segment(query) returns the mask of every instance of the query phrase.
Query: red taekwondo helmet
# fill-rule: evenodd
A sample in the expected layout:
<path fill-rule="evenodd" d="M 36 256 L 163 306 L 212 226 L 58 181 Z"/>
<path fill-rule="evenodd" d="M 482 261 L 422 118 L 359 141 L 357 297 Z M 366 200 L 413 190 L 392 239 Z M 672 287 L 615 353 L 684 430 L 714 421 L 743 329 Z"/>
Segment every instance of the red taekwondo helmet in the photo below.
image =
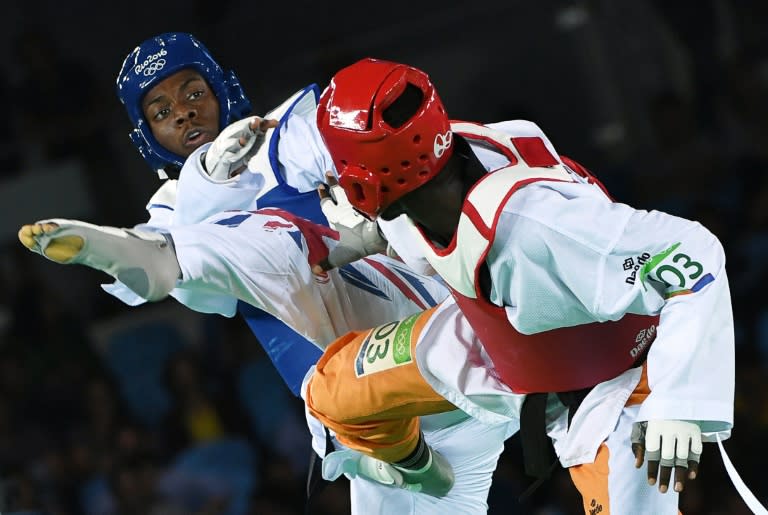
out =
<path fill-rule="evenodd" d="M 374 218 L 396 200 L 430 180 L 445 166 L 453 151 L 453 138 L 448 117 L 437 93 L 427 74 L 411 66 L 387 61 L 365 58 L 343 69 L 335 75 L 321 97 L 317 114 L 317 125 L 339 174 L 339 180 L 353 207 Z"/>

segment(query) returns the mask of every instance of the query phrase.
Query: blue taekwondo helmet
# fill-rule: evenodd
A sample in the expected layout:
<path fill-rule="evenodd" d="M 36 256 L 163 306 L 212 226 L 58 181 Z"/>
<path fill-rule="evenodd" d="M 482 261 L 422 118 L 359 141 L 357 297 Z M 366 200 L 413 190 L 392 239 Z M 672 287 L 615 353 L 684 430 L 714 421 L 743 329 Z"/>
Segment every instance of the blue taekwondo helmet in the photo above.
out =
<path fill-rule="evenodd" d="M 175 72 L 188 68 L 194 68 L 209 84 L 220 104 L 220 129 L 247 116 L 253 109 L 233 70 L 225 72 L 202 43 L 191 34 L 178 32 L 169 32 L 145 40 L 126 57 L 117 78 L 117 94 L 127 111 L 134 128 L 129 135 L 131 140 L 152 169 L 159 172 L 164 171 L 166 167 L 179 168 L 183 165 L 184 157 L 168 151 L 157 142 L 145 117 L 141 105 L 143 97 L 149 89 Z"/>

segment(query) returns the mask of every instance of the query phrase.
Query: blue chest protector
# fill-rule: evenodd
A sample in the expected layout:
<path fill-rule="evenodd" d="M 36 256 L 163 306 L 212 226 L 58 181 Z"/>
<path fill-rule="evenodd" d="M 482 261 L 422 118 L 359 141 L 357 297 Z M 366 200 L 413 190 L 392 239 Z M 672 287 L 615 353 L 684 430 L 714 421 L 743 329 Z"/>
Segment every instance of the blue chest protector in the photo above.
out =
<path fill-rule="evenodd" d="M 245 320 L 253 333 L 257 338 L 283 379 L 294 395 L 299 396 L 302 382 L 309 368 L 317 362 L 322 354 L 320 349 L 275 317 L 239 300 L 238 311 Z M 277 156 L 278 140 L 280 129 L 300 97 L 281 118 L 269 143 L 269 156 L 271 167 L 279 184 L 259 199 L 258 204 L 259 208 L 270 207 L 280 208 L 293 214 L 327 226 L 328 223 L 320 208 L 319 198 L 315 191 L 301 193 L 286 183 L 280 172 Z M 313 93 L 316 101 L 319 96 L 319 87 L 313 84 L 305 89 L 305 94 Z"/>

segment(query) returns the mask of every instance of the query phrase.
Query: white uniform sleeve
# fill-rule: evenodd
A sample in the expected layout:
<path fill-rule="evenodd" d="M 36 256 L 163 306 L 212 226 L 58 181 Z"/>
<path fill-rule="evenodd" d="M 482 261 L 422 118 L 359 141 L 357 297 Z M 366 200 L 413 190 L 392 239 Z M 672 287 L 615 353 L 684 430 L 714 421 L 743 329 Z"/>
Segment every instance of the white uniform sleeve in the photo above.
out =
<path fill-rule="evenodd" d="M 171 225 L 178 226 L 198 223 L 210 216 L 228 210 L 248 210 L 255 209 L 257 196 L 264 186 L 265 182 L 264 177 L 259 173 L 254 173 L 249 170 L 243 172 L 230 182 L 222 183 L 213 182 L 203 168 L 200 158 L 202 153 L 206 151 L 210 144 L 205 144 L 194 151 L 187 159 L 181 169 L 177 185 L 176 206 Z"/>
<path fill-rule="evenodd" d="M 209 307 L 229 297 L 232 308 L 238 299 L 275 316 L 311 341 L 324 346 L 336 337 L 331 318 L 325 310 L 321 290 L 309 266 L 306 245 L 299 229 L 282 218 L 247 212 L 227 212 L 213 216 L 200 225 L 171 227 L 171 232 L 182 273 L 182 280 L 175 291 L 185 290 L 190 293 L 184 297 L 185 304 L 199 311 L 209 300 Z M 223 305 L 214 311 L 221 312 L 227 306 Z M 194 294 L 195 306 L 190 304 Z"/>
<path fill-rule="evenodd" d="M 155 192 L 146 205 L 146 209 L 150 217 L 148 221 L 144 223 L 136 225 L 136 228 L 155 231 L 165 229 L 171 224 L 176 204 L 177 190 L 177 181 L 170 179 L 164 181 L 160 188 Z"/>
<path fill-rule="evenodd" d="M 148 302 L 131 290 L 120 281 L 114 281 L 113 283 L 105 284 L 101 284 L 102 289 L 109 294 L 115 297 L 127 305 L 132 307 L 140 305 Z"/>
<path fill-rule="evenodd" d="M 648 376 L 651 394 L 641 407 L 638 420 L 676 419 L 701 421 L 702 433 L 727 432 L 732 425 L 735 378 L 734 324 L 723 248 L 717 238 L 699 224 L 656 212 L 636 212 L 630 220 L 622 237 L 614 250 L 614 255 L 624 257 L 633 248 L 647 249 L 652 258 L 640 268 L 633 288 L 638 296 L 652 288 L 659 290 L 665 298 L 657 337 L 648 354 Z M 614 258 L 611 263 L 615 266 L 620 263 Z M 644 247 L 637 247 L 638 242 L 645 242 Z"/>
<path fill-rule="evenodd" d="M 176 202 L 177 180 L 168 180 L 165 181 L 152 196 L 146 205 L 146 209 L 149 214 L 149 219 L 146 223 L 137 224 L 134 228 L 150 231 L 165 231 L 172 222 Z M 146 300 L 137 295 L 122 283 L 116 280 L 113 283 L 101 285 L 102 289 L 109 294 L 117 298 L 129 306 L 136 306 L 146 303 Z"/>
<path fill-rule="evenodd" d="M 719 241 L 698 223 L 658 212 L 641 211 L 601 198 L 594 187 L 584 184 L 540 184 L 524 187 L 510 199 L 499 222 L 496 239 L 488 260 L 494 286 L 490 300 L 499 305 L 505 304 L 510 322 L 523 333 L 534 333 L 557 327 L 620 319 L 625 313 L 660 314 L 660 323 L 656 339 L 648 355 L 648 376 L 651 393 L 641 408 L 639 419 L 677 419 L 701 421 L 704 432 L 729 430 L 732 423 L 734 387 L 734 332 L 724 254 Z"/>
<path fill-rule="evenodd" d="M 246 171 L 231 183 L 223 184 L 212 182 L 203 168 L 200 159 L 201 154 L 211 145 L 207 144 L 202 146 L 190 155 L 183 165 L 178 181 L 168 179 L 151 198 L 146 207 L 151 217 L 146 223 L 136 225 L 139 229 L 167 232 L 170 227 L 196 224 L 214 214 L 233 209 L 255 209 L 256 202 L 255 197 L 264 185 L 264 179 L 261 175 Z M 184 304 L 195 310 L 208 313 L 214 312 L 233 317 L 236 303 L 231 296 L 201 298 L 176 289 L 170 294 Z M 117 280 L 113 283 L 101 285 L 105 291 L 131 306 L 142 305 L 145 301 Z"/>
<path fill-rule="evenodd" d="M 335 173 L 335 168 L 317 128 L 315 121 L 315 109 L 304 115 L 291 114 L 281 129 L 278 145 L 278 157 L 282 174 L 288 184 L 302 192 L 314 190 L 318 185 L 325 182 L 325 174 L 327 170 Z"/>

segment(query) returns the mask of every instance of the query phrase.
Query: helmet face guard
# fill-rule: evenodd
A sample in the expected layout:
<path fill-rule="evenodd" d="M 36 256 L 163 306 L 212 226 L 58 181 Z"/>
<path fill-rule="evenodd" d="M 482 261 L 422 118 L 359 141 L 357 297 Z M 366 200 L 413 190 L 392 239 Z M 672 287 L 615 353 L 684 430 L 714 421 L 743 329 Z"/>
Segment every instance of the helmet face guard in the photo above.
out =
<path fill-rule="evenodd" d="M 142 156 L 154 170 L 160 170 L 169 165 L 181 167 L 185 158 L 166 149 L 157 142 L 143 113 L 142 100 L 147 91 L 166 78 L 179 71 L 190 68 L 196 70 L 206 81 L 214 93 L 220 105 L 220 129 L 248 115 L 251 111 L 251 105 L 233 71 L 225 72 L 202 43 L 190 34 L 174 32 L 162 34 L 146 40 L 134 49 L 124 60 L 116 82 L 118 97 L 125 107 L 134 128 L 129 135 Z"/>
<path fill-rule="evenodd" d="M 453 139 L 449 120 L 441 101 L 428 76 L 420 70 L 406 65 L 367 58 L 343 69 L 335 75 L 321 97 L 317 114 L 318 128 L 337 169 L 340 183 L 353 206 L 370 217 L 375 217 L 396 200 L 430 180 L 445 166 L 453 151 Z M 418 99 L 395 123 L 389 113 L 403 104 L 402 100 L 413 91 L 419 92 Z"/>

